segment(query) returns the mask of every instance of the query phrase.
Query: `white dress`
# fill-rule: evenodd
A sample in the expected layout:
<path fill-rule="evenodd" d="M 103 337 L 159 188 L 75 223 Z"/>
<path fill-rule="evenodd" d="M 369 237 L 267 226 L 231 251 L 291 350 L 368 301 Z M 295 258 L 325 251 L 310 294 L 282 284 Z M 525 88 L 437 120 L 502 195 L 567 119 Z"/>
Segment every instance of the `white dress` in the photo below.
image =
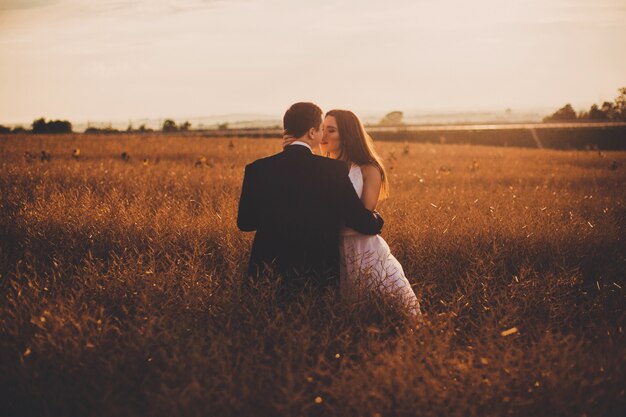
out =
<path fill-rule="evenodd" d="M 363 290 L 380 290 L 383 294 L 387 294 L 394 299 L 403 303 L 414 316 L 421 319 L 421 313 L 419 303 L 413 290 L 404 273 L 402 266 L 392 254 L 386 241 L 379 235 L 363 235 L 349 228 L 344 228 L 341 233 L 340 242 L 340 281 L 341 291 L 344 296 L 351 297 Z M 359 197 L 361 197 L 363 189 L 363 178 L 360 166 L 352 164 L 349 174 L 350 179 Z"/>

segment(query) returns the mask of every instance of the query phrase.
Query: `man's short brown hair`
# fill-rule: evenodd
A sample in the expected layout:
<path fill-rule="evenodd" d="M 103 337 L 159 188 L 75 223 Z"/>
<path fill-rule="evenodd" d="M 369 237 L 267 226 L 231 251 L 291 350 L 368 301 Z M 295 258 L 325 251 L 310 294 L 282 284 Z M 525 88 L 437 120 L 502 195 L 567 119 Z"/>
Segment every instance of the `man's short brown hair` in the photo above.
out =
<path fill-rule="evenodd" d="M 322 111 L 316 104 L 309 102 L 299 102 L 292 105 L 286 112 L 283 119 L 284 130 L 286 134 L 292 135 L 294 138 L 299 138 L 306 134 L 311 128 L 318 129 L 322 120 Z"/>

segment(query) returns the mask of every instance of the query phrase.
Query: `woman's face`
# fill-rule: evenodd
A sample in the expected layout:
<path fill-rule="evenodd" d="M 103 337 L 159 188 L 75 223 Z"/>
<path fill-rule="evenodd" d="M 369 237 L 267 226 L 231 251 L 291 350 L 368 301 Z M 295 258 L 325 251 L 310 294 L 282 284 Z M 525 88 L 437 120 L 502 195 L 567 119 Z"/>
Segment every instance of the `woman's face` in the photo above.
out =
<path fill-rule="evenodd" d="M 324 134 L 320 145 L 323 156 L 329 154 L 333 158 L 337 158 L 341 151 L 341 140 L 337 126 L 336 118 L 330 115 L 325 117 L 323 124 Z"/>

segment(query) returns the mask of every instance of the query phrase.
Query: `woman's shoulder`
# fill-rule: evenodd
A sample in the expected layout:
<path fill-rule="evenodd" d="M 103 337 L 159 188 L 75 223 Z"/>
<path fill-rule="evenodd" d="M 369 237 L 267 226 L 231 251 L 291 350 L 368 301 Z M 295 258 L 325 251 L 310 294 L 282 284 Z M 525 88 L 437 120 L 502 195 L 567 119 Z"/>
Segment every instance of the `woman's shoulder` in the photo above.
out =
<path fill-rule="evenodd" d="M 362 174 L 364 178 L 376 178 L 380 179 L 381 178 L 381 174 L 379 168 L 375 165 L 371 163 L 367 163 L 369 164 L 364 164 L 359 166 L 361 170 Z"/>

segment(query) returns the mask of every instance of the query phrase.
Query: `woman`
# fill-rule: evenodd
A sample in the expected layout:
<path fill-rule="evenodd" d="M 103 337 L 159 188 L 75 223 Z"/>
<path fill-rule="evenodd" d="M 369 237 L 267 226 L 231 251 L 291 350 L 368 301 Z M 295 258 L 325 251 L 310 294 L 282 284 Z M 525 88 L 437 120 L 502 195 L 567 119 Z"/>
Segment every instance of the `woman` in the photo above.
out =
<path fill-rule="evenodd" d="M 404 303 L 414 317 L 421 318 L 421 314 L 419 304 L 401 265 L 391 253 L 388 245 L 380 235 L 370 236 L 364 235 L 345 227 L 340 240 L 340 283 L 342 293 L 347 296 L 357 293 L 361 290 L 379 290 Z M 331 158 L 345 161 L 350 167 L 349 176 L 356 191 L 366 208 L 373 211 L 380 200 L 388 195 L 388 182 L 386 173 L 380 158 L 374 150 L 372 140 L 355 114 L 346 110 L 331 110 L 326 115 L 323 123 L 324 135 L 320 146 L 323 154 Z M 284 141 L 285 145 L 293 141 L 293 137 L 285 136 Z"/>

